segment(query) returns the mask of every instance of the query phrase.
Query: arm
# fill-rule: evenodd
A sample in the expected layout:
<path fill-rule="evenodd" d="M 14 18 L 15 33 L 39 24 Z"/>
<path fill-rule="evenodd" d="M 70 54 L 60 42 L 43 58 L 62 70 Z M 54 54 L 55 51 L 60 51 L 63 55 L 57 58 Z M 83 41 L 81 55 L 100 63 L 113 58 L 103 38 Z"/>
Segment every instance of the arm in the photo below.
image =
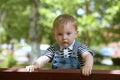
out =
<path fill-rule="evenodd" d="M 43 56 L 39 57 L 35 62 L 35 64 L 37 67 L 38 65 L 40 69 L 41 68 L 47 63 L 50 61 L 50 58 L 46 56 Z"/>
<path fill-rule="evenodd" d="M 85 52 L 82 56 L 85 61 L 84 66 L 82 68 L 82 74 L 86 76 L 89 76 L 91 73 L 93 65 L 93 55 L 92 57 L 91 53 L 87 52 Z"/>
<path fill-rule="evenodd" d="M 38 58 L 33 65 L 26 66 L 26 70 L 29 72 L 32 72 L 37 71 L 41 68 L 47 63 L 50 61 L 50 58 L 46 56 L 42 56 Z"/>

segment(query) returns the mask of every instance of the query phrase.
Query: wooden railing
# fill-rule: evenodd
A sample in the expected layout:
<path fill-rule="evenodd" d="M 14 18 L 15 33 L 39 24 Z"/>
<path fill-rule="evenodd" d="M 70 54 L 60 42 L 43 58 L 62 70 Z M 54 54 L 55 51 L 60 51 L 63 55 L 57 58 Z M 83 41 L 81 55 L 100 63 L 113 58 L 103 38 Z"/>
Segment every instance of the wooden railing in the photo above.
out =
<path fill-rule="evenodd" d="M 93 70 L 91 75 L 89 76 L 84 76 L 82 75 L 80 70 L 76 69 L 72 70 L 74 69 L 70 70 L 56 70 L 52 69 L 48 70 L 41 70 L 38 72 L 26 72 L 26 70 L 22 68 L 18 69 L 14 68 L 8 68 L 4 69 L 6 68 L 2 69 L 4 68 L 0 69 L 0 80 L 120 80 L 120 70 Z"/>

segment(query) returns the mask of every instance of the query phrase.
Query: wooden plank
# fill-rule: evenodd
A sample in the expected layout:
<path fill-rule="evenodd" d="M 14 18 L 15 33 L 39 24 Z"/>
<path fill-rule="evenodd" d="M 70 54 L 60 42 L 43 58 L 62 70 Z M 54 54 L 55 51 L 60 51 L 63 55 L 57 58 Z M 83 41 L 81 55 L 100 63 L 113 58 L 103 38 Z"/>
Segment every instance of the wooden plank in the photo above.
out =
<path fill-rule="evenodd" d="M 84 76 L 82 75 L 80 70 L 79 69 L 65 70 L 67 69 L 62 70 L 58 69 L 53 70 L 55 69 L 45 70 L 41 70 L 38 72 L 25 72 L 27 71 L 23 68 L 18 69 L 12 68 L 8 68 L 4 69 L 0 69 L 0 80 L 104 80 L 102 79 L 107 80 L 119 80 L 120 78 L 120 70 L 93 70 L 91 75 L 89 76 Z"/>

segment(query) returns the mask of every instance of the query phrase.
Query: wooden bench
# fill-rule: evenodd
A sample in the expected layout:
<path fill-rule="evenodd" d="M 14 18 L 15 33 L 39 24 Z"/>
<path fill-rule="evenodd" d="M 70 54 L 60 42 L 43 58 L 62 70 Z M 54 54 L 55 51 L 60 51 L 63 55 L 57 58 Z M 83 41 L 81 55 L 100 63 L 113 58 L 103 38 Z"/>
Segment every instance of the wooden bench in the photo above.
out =
<path fill-rule="evenodd" d="M 91 75 L 89 76 L 84 76 L 82 75 L 80 70 L 76 69 L 72 70 L 56 70 L 52 69 L 48 70 L 41 70 L 38 72 L 25 72 L 27 71 L 23 68 L 18 68 L 20 69 L 14 68 L 1 68 L 0 71 L 0 80 L 120 80 L 120 70 L 93 70 Z"/>

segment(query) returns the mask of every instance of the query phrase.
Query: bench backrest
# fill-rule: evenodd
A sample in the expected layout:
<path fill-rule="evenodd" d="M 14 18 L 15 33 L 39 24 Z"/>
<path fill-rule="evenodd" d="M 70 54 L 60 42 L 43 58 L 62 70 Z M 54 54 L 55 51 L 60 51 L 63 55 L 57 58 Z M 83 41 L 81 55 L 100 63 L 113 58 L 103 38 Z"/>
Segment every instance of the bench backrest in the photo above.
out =
<path fill-rule="evenodd" d="M 21 68 L 21 69 L 10 68 L 2 69 L 4 68 L 0 69 L 0 80 L 120 80 L 120 70 L 93 70 L 91 75 L 89 76 L 84 76 L 82 75 L 80 70 L 76 69 L 72 70 L 56 70 L 52 69 L 48 70 L 41 70 L 38 72 L 26 72 L 26 70 Z"/>

